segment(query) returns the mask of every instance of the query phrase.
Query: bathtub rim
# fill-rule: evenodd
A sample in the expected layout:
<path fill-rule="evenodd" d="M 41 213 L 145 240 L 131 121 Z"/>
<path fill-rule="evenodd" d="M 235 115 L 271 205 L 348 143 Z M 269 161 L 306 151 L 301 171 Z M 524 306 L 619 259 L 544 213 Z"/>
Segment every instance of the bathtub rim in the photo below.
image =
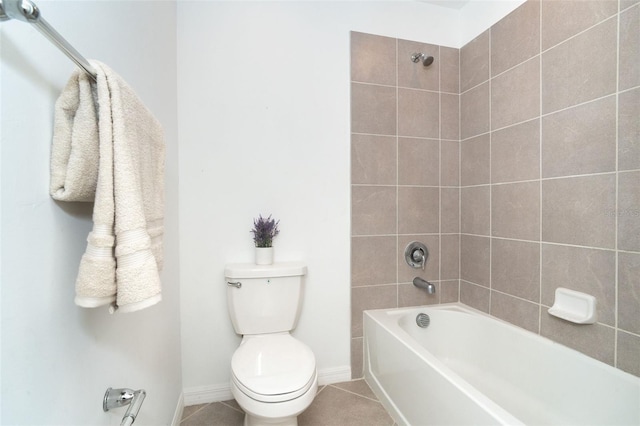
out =
<path fill-rule="evenodd" d="M 516 425 L 525 425 L 522 422 L 492 400 L 480 392 L 455 372 L 445 365 L 425 348 L 420 346 L 396 321 L 407 312 L 429 309 L 446 310 L 452 310 L 470 315 L 479 314 L 493 318 L 493 317 L 459 302 L 451 302 L 446 304 L 414 306 L 410 307 L 367 310 L 363 311 L 363 317 L 367 316 L 392 335 L 397 331 L 404 336 L 398 338 L 401 344 L 422 359 L 440 374 L 446 374 L 452 384 L 463 394 L 487 411 L 502 424 Z M 392 401 L 371 370 L 369 356 L 369 349 L 367 343 L 366 327 L 363 333 L 363 354 L 364 360 L 363 365 L 365 381 L 376 395 L 384 407 L 398 424 L 410 426 L 410 424 L 398 408 Z M 363 327 L 366 322 L 363 318 Z"/>
<path fill-rule="evenodd" d="M 500 323 L 525 336 L 538 339 L 544 345 L 555 346 L 572 352 L 596 368 L 606 368 L 613 376 L 622 380 L 640 383 L 640 378 L 604 362 L 598 360 L 570 347 L 534 332 L 525 329 L 460 302 L 442 304 L 368 310 L 363 311 L 363 322 L 364 326 L 363 341 L 363 366 L 364 378 L 395 421 L 402 425 L 409 424 L 384 390 L 374 375 L 371 370 L 367 337 L 367 317 L 387 332 L 393 335 L 398 334 L 397 338 L 401 344 L 419 357 L 441 374 L 445 374 L 450 378 L 453 385 L 476 403 L 496 416 L 499 421 L 508 424 L 524 424 L 509 412 L 480 392 L 454 371 L 447 366 L 427 349 L 422 346 L 399 324 L 399 320 L 409 312 L 414 313 L 424 312 L 428 314 L 430 310 L 440 310 L 453 311 L 469 315 L 482 317 Z"/>
<path fill-rule="evenodd" d="M 447 303 L 397 308 L 387 308 L 367 310 L 363 311 L 363 316 L 368 315 L 383 326 L 387 331 L 392 332 L 390 328 L 396 322 L 396 318 L 407 312 L 422 310 L 443 310 L 454 311 L 471 315 L 476 315 L 491 320 L 495 321 L 513 329 L 517 332 L 525 336 L 534 336 L 540 339 L 548 345 L 557 346 L 576 353 L 581 357 L 584 357 L 586 361 L 600 367 L 605 366 L 613 368 L 612 374 L 618 375 L 623 379 L 640 380 L 640 377 L 634 375 L 605 362 L 592 357 L 578 350 L 540 334 L 531 331 L 485 312 L 472 307 L 461 302 L 451 302 Z M 407 332 L 400 327 L 398 328 L 410 338 Z"/>

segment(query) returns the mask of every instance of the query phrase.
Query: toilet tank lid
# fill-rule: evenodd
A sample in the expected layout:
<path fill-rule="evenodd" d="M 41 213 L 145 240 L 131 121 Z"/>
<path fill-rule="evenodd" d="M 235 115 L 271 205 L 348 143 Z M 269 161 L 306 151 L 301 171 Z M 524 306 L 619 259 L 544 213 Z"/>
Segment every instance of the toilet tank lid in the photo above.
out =
<path fill-rule="evenodd" d="M 252 278 L 275 277 L 298 276 L 302 276 L 306 274 L 307 268 L 303 262 L 297 261 L 292 262 L 284 262 L 274 263 L 270 265 L 259 265 L 251 263 L 238 263 L 225 265 L 225 277 L 230 278 Z"/>

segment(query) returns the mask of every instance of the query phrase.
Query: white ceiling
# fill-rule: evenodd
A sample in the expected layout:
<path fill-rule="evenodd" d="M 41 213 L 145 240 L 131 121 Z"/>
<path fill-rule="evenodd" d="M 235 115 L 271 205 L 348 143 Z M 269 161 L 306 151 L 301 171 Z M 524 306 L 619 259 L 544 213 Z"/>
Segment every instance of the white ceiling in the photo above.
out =
<path fill-rule="evenodd" d="M 472 0 L 417 0 L 419 1 L 439 6 L 455 9 L 461 9 Z"/>

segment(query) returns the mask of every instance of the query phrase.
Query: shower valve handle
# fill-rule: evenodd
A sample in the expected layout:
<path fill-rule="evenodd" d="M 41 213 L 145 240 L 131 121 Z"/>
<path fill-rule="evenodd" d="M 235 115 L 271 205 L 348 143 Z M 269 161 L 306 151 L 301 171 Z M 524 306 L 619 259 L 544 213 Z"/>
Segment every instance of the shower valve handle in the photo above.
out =
<path fill-rule="evenodd" d="M 412 268 L 425 270 L 426 265 L 427 261 L 429 255 L 427 247 L 422 243 L 415 241 L 409 243 L 405 249 L 405 260 L 409 266 L 413 267 Z"/>

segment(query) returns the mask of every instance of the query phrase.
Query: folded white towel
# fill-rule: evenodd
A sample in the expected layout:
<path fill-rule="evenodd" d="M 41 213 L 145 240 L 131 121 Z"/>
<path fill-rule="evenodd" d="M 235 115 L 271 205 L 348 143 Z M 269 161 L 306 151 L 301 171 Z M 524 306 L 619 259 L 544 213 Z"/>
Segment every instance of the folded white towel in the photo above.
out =
<path fill-rule="evenodd" d="M 160 124 L 121 77 L 105 65 L 97 61 L 90 61 L 97 73 L 97 83 L 92 85 L 87 75 L 79 70 L 74 73 L 56 103 L 54 136 L 51 163 L 51 197 L 61 201 L 94 201 L 93 228 L 87 239 L 87 249 L 81 260 L 76 285 L 75 304 L 85 307 L 95 307 L 115 302 L 120 312 L 131 312 L 153 305 L 161 300 L 161 286 L 159 275 L 162 265 L 162 249 L 164 198 L 164 136 Z"/>

